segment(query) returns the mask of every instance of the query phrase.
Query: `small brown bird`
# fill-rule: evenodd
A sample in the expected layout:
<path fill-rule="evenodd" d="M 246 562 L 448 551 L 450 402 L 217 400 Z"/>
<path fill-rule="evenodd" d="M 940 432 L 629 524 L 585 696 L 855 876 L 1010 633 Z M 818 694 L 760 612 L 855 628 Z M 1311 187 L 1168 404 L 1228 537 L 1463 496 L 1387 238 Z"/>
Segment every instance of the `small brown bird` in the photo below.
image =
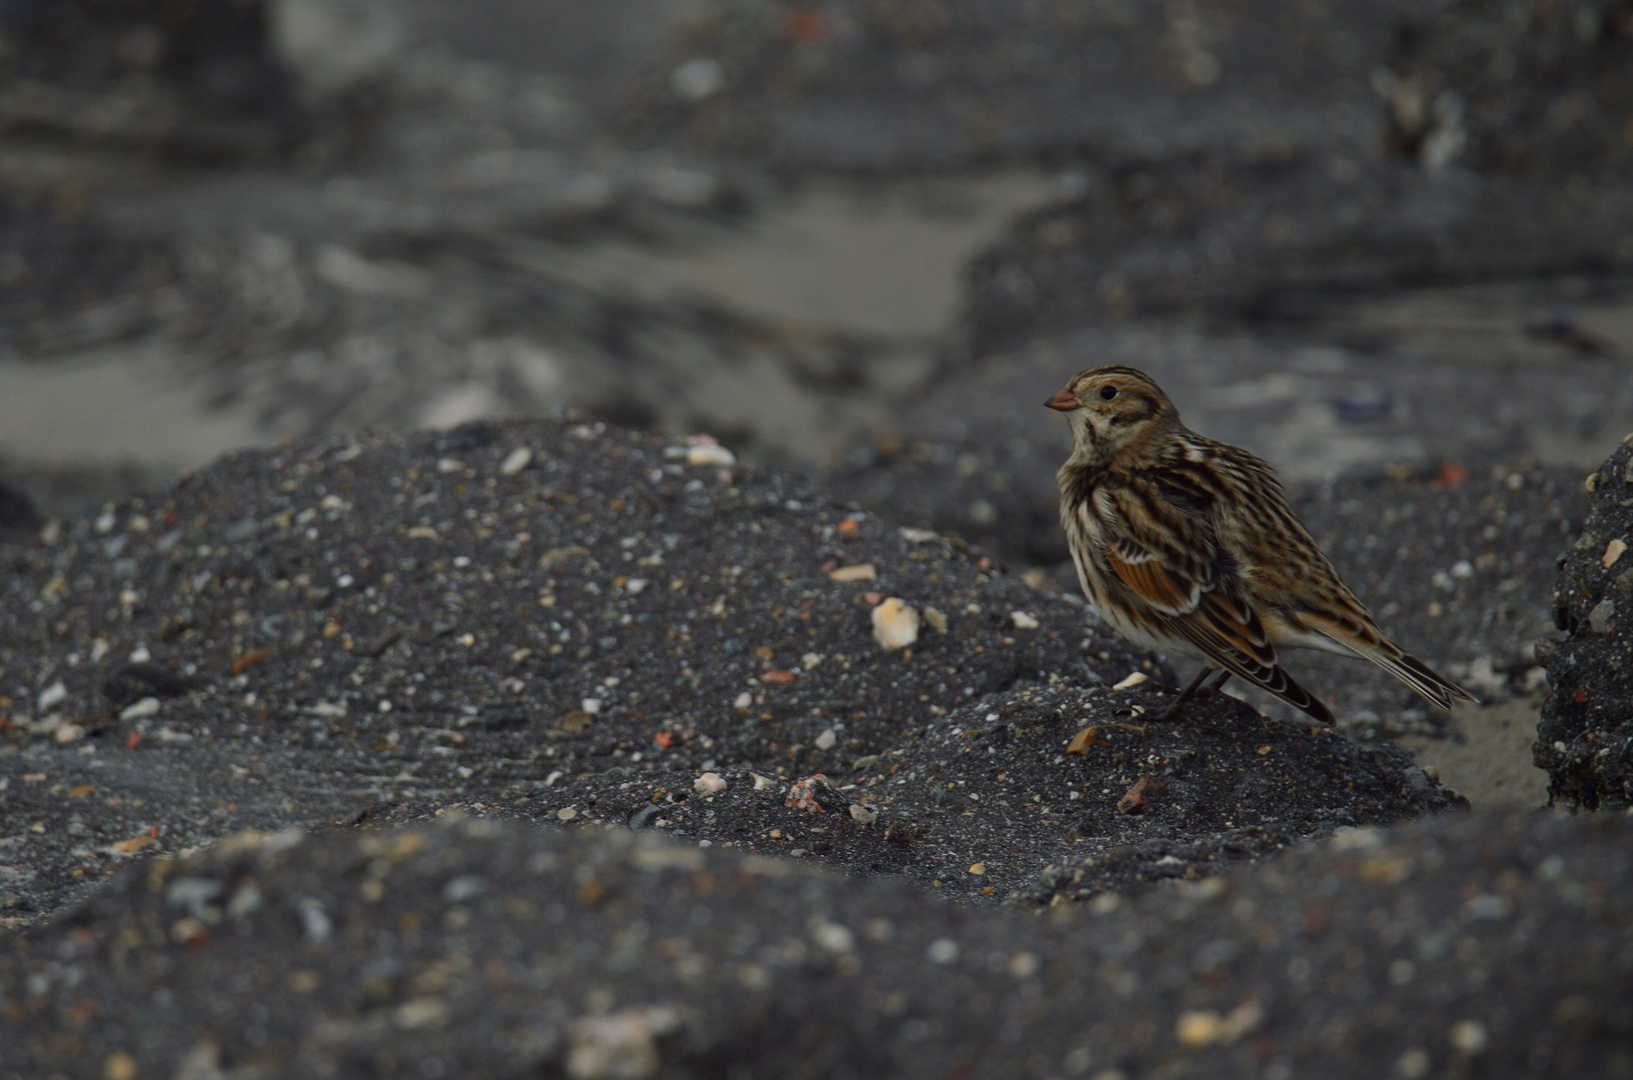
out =
<path fill-rule="evenodd" d="M 1062 520 L 1083 590 L 1107 623 L 1136 644 L 1203 660 L 1204 667 L 1164 715 L 1175 715 L 1214 671 L 1213 691 L 1235 674 L 1327 724 L 1334 722 L 1329 709 L 1288 675 L 1278 662 L 1278 647 L 1312 648 L 1373 661 L 1441 709 L 1473 697 L 1391 642 L 1345 584 L 1286 502 L 1281 485 L 1266 462 L 1247 452 L 1187 430 L 1169 398 L 1146 374 L 1126 366 L 1105 366 L 1084 370 L 1044 405 L 1068 414 L 1074 441 L 1073 452 L 1058 474 Z"/>

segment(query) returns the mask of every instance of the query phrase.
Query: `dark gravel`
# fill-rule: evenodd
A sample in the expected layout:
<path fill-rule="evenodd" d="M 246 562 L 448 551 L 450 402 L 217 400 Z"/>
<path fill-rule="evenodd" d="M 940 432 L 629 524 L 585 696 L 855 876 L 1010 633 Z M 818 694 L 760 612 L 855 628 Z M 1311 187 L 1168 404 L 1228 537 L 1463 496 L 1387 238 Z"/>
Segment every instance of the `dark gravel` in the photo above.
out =
<path fill-rule="evenodd" d="M 1213 877 L 1129 902 L 1114 898 L 1040 919 L 941 903 L 899 883 L 861 880 L 774 860 L 607 830 L 558 830 L 467 818 L 409 829 L 241 835 L 207 852 L 126 871 L 75 912 L 14 938 L 0 958 L 0 1063 L 13 1075 L 117 1076 L 566 1075 L 582 1080 L 697 1075 L 1223 1077 L 1625 1076 L 1631 1074 L 1633 937 L 1625 896 L 1633 885 L 1633 836 L 1624 817 L 1569 818 L 1535 814 L 1448 816 L 1390 831 L 1354 830 L 1235 877 Z"/>
<path fill-rule="evenodd" d="M 319 443 L 232 456 L 161 496 L 137 500 L 0 550 L 9 571 L 0 645 L 0 799 L 16 829 L 4 891 L 15 918 L 33 918 L 79 896 L 131 854 L 179 851 L 235 830 L 417 816 L 455 805 L 520 817 L 624 824 L 823 859 L 858 871 L 901 873 L 971 898 L 1007 898 L 1049 864 L 1154 840 L 1192 843 L 1203 865 L 1249 827 L 1268 830 L 1243 855 L 1342 824 L 1382 824 L 1457 803 L 1394 750 L 1362 750 L 1333 735 L 1269 722 L 1229 698 L 1201 704 L 1191 724 L 1112 730 L 1083 757 L 1064 753 L 1074 733 L 1096 722 L 1134 723 L 1161 704 L 1170 671 L 1085 622 L 1083 607 L 1010 577 L 978 550 L 844 509 L 775 471 L 688 464 L 686 455 L 720 452 L 570 420 Z M 891 596 L 925 611 L 919 639 L 889 653 L 873 638 L 874 605 Z M 1116 803 L 1145 774 L 1165 785 L 1146 813 L 1119 815 Z M 1120 870 L 1089 882 L 1106 888 L 1187 871 L 1171 862 L 1149 873 Z M 712 797 L 693 786 L 708 772 L 727 785 Z M 810 778 L 811 811 L 791 785 Z"/>
<path fill-rule="evenodd" d="M 1536 765 L 1550 772 L 1550 802 L 1588 811 L 1633 804 L 1633 681 L 1626 613 L 1633 608 L 1633 565 L 1623 561 L 1633 530 L 1633 449 L 1627 440 L 1587 479 L 1589 512 L 1580 534 L 1557 558 L 1558 578 L 1553 597 L 1553 615 L 1559 634 L 1538 645 L 1538 657 L 1546 665 L 1552 690 L 1544 704 L 1533 752 Z"/>

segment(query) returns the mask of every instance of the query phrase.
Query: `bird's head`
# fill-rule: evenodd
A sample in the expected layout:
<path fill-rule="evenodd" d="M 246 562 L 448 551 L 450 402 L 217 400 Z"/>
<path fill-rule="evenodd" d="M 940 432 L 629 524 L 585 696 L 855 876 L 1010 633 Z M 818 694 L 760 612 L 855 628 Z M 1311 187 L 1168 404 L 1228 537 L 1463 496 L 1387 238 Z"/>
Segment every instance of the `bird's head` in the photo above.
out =
<path fill-rule="evenodd" d="M 1067 414 L 1074 438 L 1073 461 L 1099 465 L 1126 448 L 1179 425 L 1177 410 L 1156 383 L 1138 369 L 1122 366 L 1102 366 L 1082 371 L 1044 405 Z"/>

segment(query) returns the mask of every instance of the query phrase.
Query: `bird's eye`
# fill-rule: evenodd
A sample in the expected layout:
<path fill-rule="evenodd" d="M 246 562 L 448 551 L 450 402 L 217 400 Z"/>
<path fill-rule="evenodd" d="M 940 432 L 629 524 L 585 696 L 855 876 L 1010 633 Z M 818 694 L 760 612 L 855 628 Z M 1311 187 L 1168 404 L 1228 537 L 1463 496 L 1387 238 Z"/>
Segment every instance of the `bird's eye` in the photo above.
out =
<path fill-rule="evenodd" d="M 1115 387 L 1107 386 L 1101 389 L 1099 393 L 1100 398 L 1107 401 L 1111 400 L 1117 396 L 1118 391 Z"/>

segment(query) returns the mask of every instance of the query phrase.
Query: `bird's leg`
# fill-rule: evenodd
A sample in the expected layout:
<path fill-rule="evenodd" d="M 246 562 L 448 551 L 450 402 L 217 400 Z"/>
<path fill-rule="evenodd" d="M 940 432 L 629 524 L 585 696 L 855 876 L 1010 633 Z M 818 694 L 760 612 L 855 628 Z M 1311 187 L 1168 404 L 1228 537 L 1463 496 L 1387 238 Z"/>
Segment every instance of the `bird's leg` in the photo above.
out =
<path fill-rule="evenodd" d="M 1186 704 L 1202 687 L 1203 682 L 1213 673 L 1209 667 L 1204 665 L 1175 701 L 1166 709 L 1151 718 L 1155 720 L 1166 721 L 1177 718 Z M 1216 682 L 1209 690 L 1216 690 L 1231 675 L 1227 670 L 1217 673 L 1225 677 Z"/>
<path fill-rule="evenodd" d="M 1227 670 L 1221 670 L 1213 681 L 1204 688 L 1204 693 L 1217 693 L 1221 691 L 1223 686 L 1231 677 L 1231 673 Z"/>

